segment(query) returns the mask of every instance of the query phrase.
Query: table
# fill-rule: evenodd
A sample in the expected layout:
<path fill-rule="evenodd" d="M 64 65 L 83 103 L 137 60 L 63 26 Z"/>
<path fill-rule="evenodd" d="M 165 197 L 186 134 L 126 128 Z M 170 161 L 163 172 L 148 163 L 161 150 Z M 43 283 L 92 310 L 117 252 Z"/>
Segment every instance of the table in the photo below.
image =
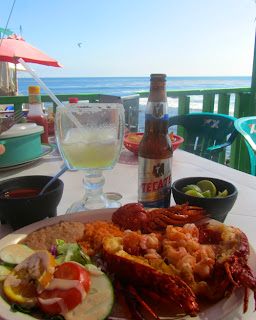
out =
<path fill-rule="evenodd" d="M 238 190 L 238 196 L 237 201 L 225 220 L 225 224 L 240 228 L 247 236 L 252 247 L 256 248 L 256 177 L 250 175 L 225 166 L 181 150 L 174 151 L 173 166 L 173 181 L 186 176 L 206 176 L 224 179 L 234 184 Z M 137 202 L 137 158 L 124 148 L 121 155 L 120 160 L 116 165 L 113 170 L 104 171 L 105 181 L 104 192 L 116 192 L 121 193 L 123 197 L 120 201 L 122 205 L 131 202 Z M 57 150 L 29 165 L 11 170 L 0 172 L 0 180 L 9 178 L 27 175 L 34 175 L 38 174 L 54 176 L 63 167 L 63 162 Z M 63 196 L 57 210 L 58 215 L 64 214 L 72 203 L 78 200 L 83 196 L 84 192 L 82 183 L 83 175 L 83 171 L 67 171 L 61 178 L 64 183 L 64 189 Z M 252 313 L 254 302 L 250 301 L 248 313 L 242 319 L 252 319 L 256 315 Z M 0 225 L 0 238 L 11 231 L 9 227 L 4 225 Z M 235 313 L 226 319 L 241 319 Z M 171 205 L 175 201 L 171 198 Z"/>

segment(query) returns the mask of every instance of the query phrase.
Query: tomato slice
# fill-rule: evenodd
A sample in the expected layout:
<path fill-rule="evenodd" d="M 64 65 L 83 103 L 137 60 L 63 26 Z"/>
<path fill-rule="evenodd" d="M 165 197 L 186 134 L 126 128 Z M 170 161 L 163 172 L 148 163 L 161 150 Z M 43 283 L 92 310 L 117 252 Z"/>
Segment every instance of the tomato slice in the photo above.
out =
<path fill-rule="evenodd" d="M 38 303 L 42 311 L 47 314 L 54 315 L 60 314 L 64 315 L 68 312 L 74 308 L 83 301 L 89 289 L 90 285 L 90 276 L 88 271 L 84 267 L 79 264 L 75 262 L 66 262 L 56 267 L 53 278 L 49 284 L 46 288 L 38 292 Z"/>

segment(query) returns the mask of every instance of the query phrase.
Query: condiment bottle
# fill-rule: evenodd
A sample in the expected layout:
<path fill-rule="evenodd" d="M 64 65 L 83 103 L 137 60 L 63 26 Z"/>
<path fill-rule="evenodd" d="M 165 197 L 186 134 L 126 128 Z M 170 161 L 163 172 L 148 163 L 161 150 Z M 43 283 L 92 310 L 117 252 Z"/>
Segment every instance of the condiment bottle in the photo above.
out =
<path fill-rule="evenodd" d="M 41 142 L 44 143 L 48 143 L 48 127 L 47 118 L 45 114 L 43 113 L 41 101 L 40 88 L 39 86 L 29 86 L 28 90 L 29 92 L 29 111 L 27 115 L 27 122 L 33 122 L 44 127 L 44 133 L 41 134 Z"/>
<path fill-rule="evenodd" d="M 69 101 L 70 104 L 77 103 L 78 103 L 78 98 L 70 97 L 68 101 Z"/>
<path fill-rule="evenodd" d="M 151 74 L 150 85 L 150 91 L 145 114 L 145 131 L 139 146 L 138 159 L 139 168 L 138 171 L 138 202 L 142 203 L 145 207 L 155 207 L 162 208 L 170 206 L 171 185 L 172 177 L 172 168 L 173 146 L 168 134 L 168 110 L 166 88 L 166 74 Z"/>

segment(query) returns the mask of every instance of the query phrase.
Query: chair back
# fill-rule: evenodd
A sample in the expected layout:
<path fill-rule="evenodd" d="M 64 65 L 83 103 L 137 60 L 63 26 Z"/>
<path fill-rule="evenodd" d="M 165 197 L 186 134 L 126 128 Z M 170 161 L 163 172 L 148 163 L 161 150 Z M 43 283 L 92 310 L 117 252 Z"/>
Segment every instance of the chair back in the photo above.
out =
<path fill-rule="evenodd" d="M 184 137 L 183 149 L 191 153 L 213 160 L 217 162 L 221 162 L 219 156 L 221 151 L 231 144 L 235 139 L 238 133 L 235 128 L 234 123 L 236 118 L 224 114 L 204 113 L 192 113 L 188 114 L 180 115 L 169 118 L 169 127 L 175 125 L 180 125 L 185 129 L 183 139 Z"/>
<path fill-rule="evenodd" d="M 240 118 L 235 121 L 235 126 L 237 130 L 243 137 L 248 149 L 250 159 L 251 173 L 251 174 L 255 176 L 256 174 L 256 116 L 253 116 L 249 117 L 244 117 Z"/>

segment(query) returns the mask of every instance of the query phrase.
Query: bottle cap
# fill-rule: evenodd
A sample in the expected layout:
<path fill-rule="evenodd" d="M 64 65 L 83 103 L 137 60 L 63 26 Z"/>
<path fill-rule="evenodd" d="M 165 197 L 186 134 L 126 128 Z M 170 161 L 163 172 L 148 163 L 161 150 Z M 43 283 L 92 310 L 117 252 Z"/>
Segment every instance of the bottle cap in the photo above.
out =
<path fill-rule="evenodd" d="M 30 86 L 28 87 L 29 95 L 32 94 L 40 94 L 40 87 L 38 86 Z"/>
<path fill-rule="evenodd" d="M 78 98 L 71 98 L 73 97 L 69 98 L 68 102 L 69 100 L 69 103 L 78 103 Z"/>

